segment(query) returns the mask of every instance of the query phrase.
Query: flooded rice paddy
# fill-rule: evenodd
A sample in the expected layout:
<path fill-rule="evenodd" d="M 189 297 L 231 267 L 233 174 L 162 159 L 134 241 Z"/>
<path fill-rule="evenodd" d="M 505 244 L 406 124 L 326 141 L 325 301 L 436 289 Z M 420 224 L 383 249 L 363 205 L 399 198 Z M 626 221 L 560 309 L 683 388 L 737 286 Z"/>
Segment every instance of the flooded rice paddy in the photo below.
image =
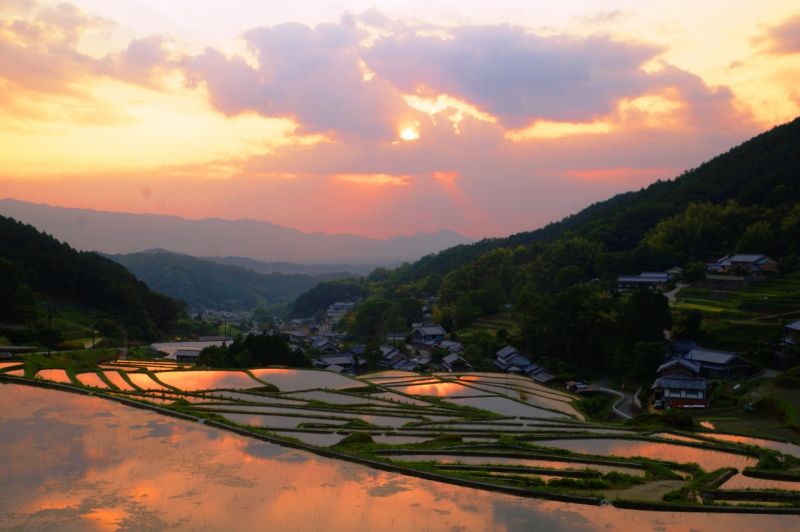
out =
<path fill-rule="evenodd" d="M 190 392 L 219 389 L 244 389 L 264 387 L 264 384 L 250 377 L 247 373 L 240 371 L 204 371 L 178 371 L 160 372 L 155 374 L 156 378 L 163 383 L 181 390 Z"/>
<path fill-rule="evenodd" d="M 719 451 L 691 447 L 683 445 L 633 440 L 596 438 L 598 439 L 573 439 L 536 440 L 537 445 L 569 450 L 577 453 L 626 457 L 640 457 L 685 463 L 692 462 L 697 464 L 705 470 L 710 471 L 726 467 L 734 467 L 741 470 L 747 467 L 755 466 L 757 459 L 753 457 Z"/>
<path fill-rule="evenodd" d="M 290 530 L 608 530 L 689 529 L 732 532 L 750 530 L 796 530 L 800 522 L 798 516 L 750 515 L 626 511 L 609 506 L 589 506 L 516 497 L 394 474 L 286 448 L 194 423 L 175 419 L 98 398 L 6 383 L 0 386 L 0 446 L 4 459 L 0 463 L 0 521 L 6 529 L 145 529 Z"/>

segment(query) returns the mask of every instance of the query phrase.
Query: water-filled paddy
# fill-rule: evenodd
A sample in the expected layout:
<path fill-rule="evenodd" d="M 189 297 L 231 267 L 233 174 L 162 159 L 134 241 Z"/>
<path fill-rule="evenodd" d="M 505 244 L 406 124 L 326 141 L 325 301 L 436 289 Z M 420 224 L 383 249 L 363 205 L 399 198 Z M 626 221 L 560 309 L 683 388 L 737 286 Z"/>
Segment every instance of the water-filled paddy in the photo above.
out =
<path fill-rule="evenodd" d="M 313 400 L 320 401 L 331 404 L 352 405 L 366 405 L 373 404 L 391 406 L 391 404 L 383 401 L 372 399 L 368 396 L 364 397 L 360 396 L 343 394 L 325 391 L 309 391 L 307 392 L 297 392 L 284 395 L 284 397 L 288 397 L 307 400 Z"/>
<path fill-rule="evenodd" d="M 635 468 L 618 466 L 600 465 L 588 463 L 579 463 L 532 459 L 486 456 L 463 456 L 440 454 L 413 454 L 405 455 L 390 455 L 391 460 L 411 462 L 431 461 L 444 464 L 485 465 L 483 464 L 524 466 L 537 468 L 560 469 L 558 470 L 570 469 L 574 470 L 591 469 L 605 474 L 614 471 L 635 476 L 644 476 L 644 470 Z"/>
<path fill-rule="evenodd" d="M 77 380 L 86 386 L 99 388 L 103 389 L 107 389 L 108 385 L 101 379 L 97 373 L 93 372 L 89 372 L 85 373 L 81 373 L 76 375 Z"/>
<path fill-rule="evenodd" d="M 18 385 L 0 385 L 0 493 L 0 520 L 4 527 L 29 530 L 144 529 L 293 530 L 480 530 L 608 530 L 696 529 L 710 531 L 797 530 L 798 516 L 742 515 L 627 511 L 608 506 L 586 506 L 510 496 L 408 477 L 281 447 L 199 424 L 175 419 L 97 398 Z"/>
<path fill-rule="evenodd" d="M 113 371 L 109 370 L 104 372 L 104 376 L 114 385 L 120 390 L 125 391 L 130 391 L 134 389 L 117 371 Z"/>
<path fill-rule="evenodd" d="M 193 392 L 202 390 L 225 389 L 243 389 L 264 387 L 263 384 L 250 377 L 247 373 L 240 371 L 225 371 L 216 370 L 212 371 L 176 371 L 155 373 L 156 377 L 162 382 L 184 391 Z"/>
<path fill-rule="evenodd" d="M 278 428 L 297 428 L 300 424 L 307 423 L 334 425 L 339 426 L 347 423 L 349 420 L 343 419 L 338 420 L 313 417 L 307 417 L 275 415 L 242 414 L 232 413 L 220 413 L 223 417 L 240 424 L 248 425 L 265 428 L 273 427 Z"/>
<path fill-rule="evenodd" d="M 702 433 L 703 436 L 726 442 L 739 443 L 747 445 L 752 445 L 765 448 L 770 449 L 799 458 L 800 458 L 800 445 L 791 443 L 738 435 L 715 433 Z"/>
<path fill-rule="evenodd" d="M 740 473 L 733 476 L 720 487 L 720 489 L 750 489 L 800 491 L 800 482 L 785 481 L 748 477 Z"/>
<path fill-rule="evenodd" d="M 448 398 L 447 400 L 455 404 L 464 405 L 491 411 L 501 415 L 508 416 L 542 418 L 568 418 L 565 414 L 542 409 L 526 404 L 514 401 L 504 397 L 472 397 L 470 398 Z"/>
<path fill-rule="evenodd" d="M 36 377 L 41 379 L 59 383 L 71 384 L 72 381 L 63 369 L 45 369 L 37 372 Z"/>
<path fill-rule="evenodd" d="M 391 392 L 383 392 L 379 393 L 371 394 L 370 397 L 387 400 L 395 402 L 399 402 L 412 405 L 426 407 L 431 406 L 431 403 L 399 394 Z"/>
<path fill-rule="evenodd" d="M 633 440 L 613 439 L 599 439 L 579 439 L 571 440 L 567 439 L 539 440 L 534 442 L 538 445 L 563 449 L 585 454 L 627 457 L 640 457 L 685 463 L 690 462 L 698 463 L 706 472 L 726 467 L 734 467 L 741 470 L 749 466 L 754 466 L 757 462 L 756 458 L 737 454 L 698 448 L 682 445 Z"/>
<path fill-rule="evenodd" d="M 407 394 L 425 396 L 448 397 L 466 397 L 480 395 L 486 395 L 486 393 L 454 382 L 441 382 L 437 381 L 429 384 L 415 384 L 393 387 L 392 389 Z"/>
<path fill-rule="evenodd" d="M 22 365 L 22 362 L 0 362 L 0 371 L 2 371 L 9 368 L 20 366 Z"/>
<path fill-rule="evenodd" d="M 127 376 L 135 386 L 141 389 L 146 390 L 169 390 L 161 384 L 154 381 L 148 374 L 140 373 L 127 373 Z"/>
<path fill-rule="evenodd" d="M 340 389 L 363 387 L 367 385 L 363 382 L 337 373 L 325 371 L 271 368 L 249 370 L 255 377 L 276 386 L 282 391 L 295 391 L 315 389 L 319 388 Z"/>
<path fill-rule="evenodd" d="M 302 405 L 306 403 L 305 401 L 284 396 L 277 397 L 267 396 L 251 393 L 228 391 L 218 391 L 208 392 L 204 394 L 209 397 L 213 397 L 239 400 L 254 403 L 258 403 L 274 405 Z"/>

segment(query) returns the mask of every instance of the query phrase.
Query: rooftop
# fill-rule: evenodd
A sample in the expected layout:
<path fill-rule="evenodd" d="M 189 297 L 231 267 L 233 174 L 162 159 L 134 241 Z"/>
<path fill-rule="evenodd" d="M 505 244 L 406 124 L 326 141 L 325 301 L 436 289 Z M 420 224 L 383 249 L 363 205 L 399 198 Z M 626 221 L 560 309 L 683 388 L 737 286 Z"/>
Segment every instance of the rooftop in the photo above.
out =
<path fill-rule="evenodd" d="M 725 365 L 735 361 L 739 358 L 735 353 L 724 351 L 699 348 L 695 348 L 685 355 L 684 354 L 684 359 L 703 364 L 710 364 Z"/>
<path fill-rule="evenodd" d="M 696 379 L 669 377 L 659 377 L 653 384 L 652 388 L 680 389 L 693 390 L 703 390 L 707 389 L 708 384 L 705 379 Z"/>
<path fill-rule="evenodd" d="M 679 365 L 688 369 L 694 373 L 699 374 L 701 370 L 701 366 L 689 360 L 683 359 L 674 359 L 665 363 L 658 367 L 656 373 L 659 374 L 666 370 Z"/>

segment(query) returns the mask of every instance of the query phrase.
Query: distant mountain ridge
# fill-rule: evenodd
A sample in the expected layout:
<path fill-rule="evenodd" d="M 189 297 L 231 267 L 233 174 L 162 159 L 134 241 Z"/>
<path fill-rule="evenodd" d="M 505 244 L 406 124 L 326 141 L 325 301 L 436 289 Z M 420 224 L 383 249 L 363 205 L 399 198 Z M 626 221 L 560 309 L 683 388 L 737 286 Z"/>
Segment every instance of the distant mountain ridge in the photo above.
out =
<path fill-rule="evenodd" d="M 149 250 L 145 252 L 121 255 L 107 255 L 107 257 L 124 266 L 151 289 L 185 302 L 192 313 L 205 309 L 224 310 L 252 310 L 261 305 L 271 305 L 288 302 L 325 280 L 349 278 L 353 274 L 343 273 L 328 273 L 318 277 L 304 274 L 262 273 L 235 265 L 228 265 L 162 250 Z"/>
<path fill-rule="evenodd" d="M 173 216 L 146 214 L 120 213 L 50 206 L 3 198 L 0 202 L 0 213 L 32 225 L 81 250 L 91 250 L 114 254 L 123 254 L 158 248 L 200 257 L 248 257 L 259 261 L 311 263 L 387 264 L 408 261 L 457 245 L 472 242 L 470 238 L 449 230 L 383 239 L 378 239 L 346 234 L 306 233 L 267 222 L 250 220 L 226 220 L 215 218 L 191 220 Z"/>
<path fill-rule="evenodd" d="M 262 273 L 303 274 L 323 278 L 333 275 L 337 278 L 341 278 L 341 274 L 367 275 L 377 267 L 397 267 L 400 263 L 365 263 L 355 264 L 335 263 L 303 264 L 279 261 L 275 262 L 260 261 L 246 257 L 198 257 L 201 259 L 216 263 L 241 267 Z"/>

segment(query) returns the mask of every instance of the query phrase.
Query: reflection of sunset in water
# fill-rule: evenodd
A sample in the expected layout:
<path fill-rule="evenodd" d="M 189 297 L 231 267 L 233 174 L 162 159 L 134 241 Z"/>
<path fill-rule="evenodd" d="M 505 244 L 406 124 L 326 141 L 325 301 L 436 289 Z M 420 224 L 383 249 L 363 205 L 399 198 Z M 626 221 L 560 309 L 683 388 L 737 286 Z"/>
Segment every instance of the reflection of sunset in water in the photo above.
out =
<path fill-rule="evenodd" d="M 408 394 L 426 396 L 451 397 L 478 395 L 482 395 L 486 393 L 462 385 L 454 382 L 439 382 L 427 384 L 418 384 L 393 388 L 400 392 Z"/>
<path fill-rule="evenodd" d="M 565 449 L 580 453 L 632 457 L 637 456 L 661 460 L 685 463 L 692 462 L 696 463 L 708 472 L 725 467 L 734 467 L 741 470 L 745 467 L 754 466 L 758 460 L 753 457 L 680 445 L 633 440 L 599 439 L 587 439 L 565 440 L 540 440 L 535 443 L 540 445 Z"/>
<path fill-rule="evenodd" d="M 799 523 L 796 516 L 740 516 L 621 511 L 612 507 L 585 506 L 511 497 L 393 474 L 281 447 L 97 398 L 15 385 L 0 385 L 0 491 L 0 520 L 4 527 L 55 529 L 128 528 L 132 529 L 305 530 L 546 530 L 611 528 L 645 530 L 660 526 L 714 530 L 791 529 Z"/>
<path fill-rule="evenodd" d="M 156 377 L 162 382 L 168 385 L 173 386 L 181 390 L 191 392 L 200 390 L 223 389 L 245 389 L 262 387 L 263 385 L 242 371 L 171 371 L 157 373 Z"/>
<path fill-rule="evenodd" d="M 790 443 L 738 435 L 714 433 L 704 433 L 703 435 L 717 440 L 761 447 L 774 450 L 800 458 L 800 445 Z"/>

